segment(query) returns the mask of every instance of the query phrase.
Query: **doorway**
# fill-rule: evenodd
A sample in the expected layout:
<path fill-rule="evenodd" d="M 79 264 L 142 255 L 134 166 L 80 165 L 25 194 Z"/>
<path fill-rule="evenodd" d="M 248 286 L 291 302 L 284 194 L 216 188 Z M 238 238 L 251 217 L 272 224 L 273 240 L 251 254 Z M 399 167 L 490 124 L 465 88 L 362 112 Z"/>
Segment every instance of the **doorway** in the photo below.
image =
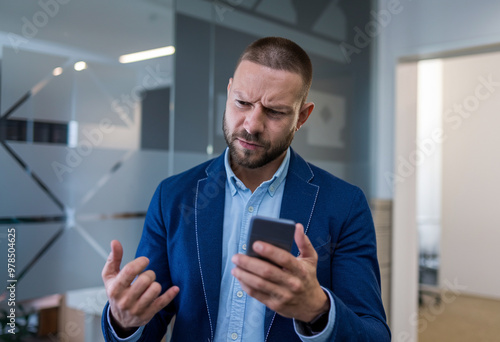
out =
<path fill-rule="evenodd" d="M 500 335 L 498 324 L 493 323 L 500 321 L 500 275 L 494 262 L 500 258 L 500 250 L 496 247 L 500 241 L 500 219 L 497 213 L 500 207 L 497 195 L 500 191 L 500 136 L 497 132 L 500 125 L 500 52 L 455 53 L 435 59 L 401 61 L 397 68 L 396 115 L 396 156 L 395 171 L 391 176 L 395 186 L 394 205 L 394 227 L 405 225 L 406 229 L 395 229 L 394 262 L 408 267 L 399 267 L 407 272 L 406 283 L 394 287 L 393 300 L 406 300 L 412 303 L 416 313 L 407 318 L 418 333 L 419 341 L 492 341 Z M 401 273 L 394 281 L 402 281 Z M 418 285 L 411 279 L 418 279 Z"/>

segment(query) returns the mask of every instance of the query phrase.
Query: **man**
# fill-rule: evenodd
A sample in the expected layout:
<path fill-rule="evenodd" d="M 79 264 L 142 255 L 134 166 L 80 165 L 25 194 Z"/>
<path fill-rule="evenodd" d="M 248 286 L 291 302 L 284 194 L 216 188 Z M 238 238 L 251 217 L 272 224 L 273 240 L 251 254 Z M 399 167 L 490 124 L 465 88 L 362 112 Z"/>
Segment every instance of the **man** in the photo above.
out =
<path fill-rule="evenodd" d="M 162 182 L 155 193 L 150 205 L 136 259 L 119 270 L 123 251 L 118 241 L 111 242 L 112 251 L 102 273 L 109 300 L 103 314 L 103 332 L 107 341 L 160 341 L 172 317 L 176 315 L 172 337 L 174 341 L 389 341 L 390 337 L 380 296 L 380 283 L 374 230 L 370 212 L 363 194 L 359 189 L 306 162 L 289 147 L 297 130 L 306 122 L 315 105 L 306 101 L 312 78 L 312 67 L 308 56 L 298 45 L 286 39 L 270 37 L 258 40 L 249 46 L 240 57 L 233 77 L 229 80 L 223 128 L 228 147 L 221 156 Z M 259 241 L 252 246 L 246 246 L 249 219 L 256 214 L 291 219 L 297 222 L 292 253 Z M 245 255 L 246 248 L 251 248 L 275 264 Z"/>

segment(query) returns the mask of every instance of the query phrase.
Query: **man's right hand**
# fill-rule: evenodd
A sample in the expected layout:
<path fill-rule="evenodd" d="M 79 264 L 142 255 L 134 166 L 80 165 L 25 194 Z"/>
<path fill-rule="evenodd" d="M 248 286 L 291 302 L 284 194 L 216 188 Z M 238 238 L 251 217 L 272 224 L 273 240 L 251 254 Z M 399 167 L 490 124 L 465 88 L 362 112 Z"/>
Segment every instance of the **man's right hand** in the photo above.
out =
<path fill-rule="evenodd" d="M 129 336 L 138 327 L 147 324 L 153 317 L 158 312 L 170 303 L 178 293 L 180 288 L 173 286 L 160 296 L 162 288 L 160 284 L 155 281 L 156 277 L 154 271 L 150 270 L 143 272 L 149 263 L 149 260 L 145 257 L 140 257 L 130 262 L 120 270 L 120 266 L 123 254 L 123 248 L 119 241 L 113 240 L 111 243 L 111 251 L 105 264 L 102 271 L 102 276 L 109 301 L 111 317 L 110 318 L 116 333 L 121 337 Z"/>

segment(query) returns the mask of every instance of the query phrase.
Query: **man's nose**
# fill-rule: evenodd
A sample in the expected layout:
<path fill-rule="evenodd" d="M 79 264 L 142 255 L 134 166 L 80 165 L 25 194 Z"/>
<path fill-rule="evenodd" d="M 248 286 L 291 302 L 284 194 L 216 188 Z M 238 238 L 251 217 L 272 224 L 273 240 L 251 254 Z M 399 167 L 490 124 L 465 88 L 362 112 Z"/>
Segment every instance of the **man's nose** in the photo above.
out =
<path fill-rule="evenodd" d="M 244 129 L 250 134 L 257 134 L 262 132 L 264 128 L 264 124 L 265 114 L 263 108 L 257 105 L 250 109 L 246 114 L 244 125 Z"/>

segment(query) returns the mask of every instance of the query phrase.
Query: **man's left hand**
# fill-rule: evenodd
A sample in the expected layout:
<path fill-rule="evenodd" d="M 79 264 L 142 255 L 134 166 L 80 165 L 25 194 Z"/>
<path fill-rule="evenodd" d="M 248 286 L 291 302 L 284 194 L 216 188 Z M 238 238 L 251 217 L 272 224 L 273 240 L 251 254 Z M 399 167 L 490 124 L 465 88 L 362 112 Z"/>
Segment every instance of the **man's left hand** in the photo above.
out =
<path fill-rule="evenodd" d="M 328 297 L 320 286 L 316 274 L 318 256 L 309 239 L 305 234 L 302 224 L 296 224 L 294 239 L 301 254 L 297 257 L 282 249 L 261 241 L 255 242 L 252 247 L 256 253 L 272 261 L 275 265 L 260 259 L 241 254 L 234 255 L 232 261 L 236 266 L 232 271 L 233 276 L 237 277 L 244 291 L 284 317 L 294 318 L 304 322 L 310 322 L 320 314 L 329 310 L 330 305 Z"/>

